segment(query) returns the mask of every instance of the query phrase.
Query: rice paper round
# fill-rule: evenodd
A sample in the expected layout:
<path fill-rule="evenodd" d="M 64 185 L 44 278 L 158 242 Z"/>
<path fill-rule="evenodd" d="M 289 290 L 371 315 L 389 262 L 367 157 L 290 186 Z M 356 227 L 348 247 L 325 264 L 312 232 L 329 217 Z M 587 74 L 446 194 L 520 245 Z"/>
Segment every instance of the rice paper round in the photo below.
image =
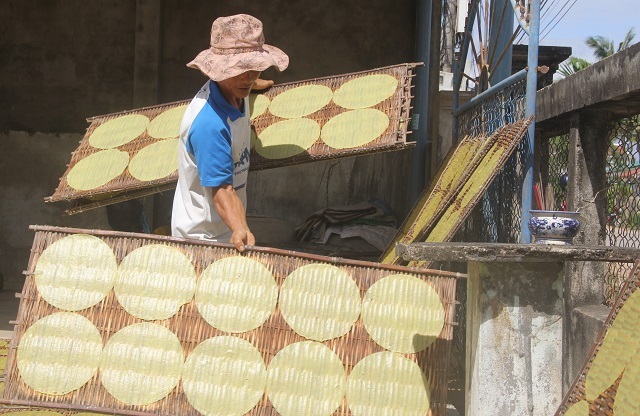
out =
<path fill-rule="evenodd" d="M 281 313 L 288 325 L 298 334 L 308 339 L 322 341 L 342 336 L 347 334 L 360 315 L 361 307 L 360 291 L 352 277 L 347 273 L 335 266 L 327 264 L 309 264 L 296 269 L 285 279 L 280 290 L 280 305 Z"/>
<path fill-rule="evenodd" d="M 347 382 L 346 395 L 349 408 L 354 416 L 381 416 L 392 415 L 397 416 L 426 415 L 429 410 L 431 394 L 428 381 L 425 375 L 416 363 L 396 353 L 386 351 L 372 354 L 365 357 L 355 365 L 349 375 Z"/>
<path fill-rule="evenodd" d="M 184 358 L 184 354 L 179 339 L 174 333 L 165 327 L 155 323 L 144 322 L 133 324 L 123 328 L 111 336 L 105 345 L 100 366 L 101 382 L 108 392 L 117 400 L 128 405 L 143 405 L 153 403 L 166 397 L 177 385 L 180 379 Z"/>
<path fill-rule="evenodd" d="M 232 336 L 219 336 L 208 339 L 197 345 L 187 358 L 184 367 L 182 378 L 182 385 L 188 401 L 197 410 L 205 416 L 243 415 L 250 411 L 260 400 L 264 395 L 266 383 L 266 368 L 260 352 L 249 342 L 240 338 Z"/>
<path fill-rule="evenodd" d="M 258 154 L 267 159 L 281 159 L 291 157 L 301 153 L 305 151 L 314 144 L 320 135 L 320 127 L 316 121 L 304 118 L 298 118 L 296 119 L 284 120 L 271 125 L 258 134 L 255 143 L 255 149 Z"/>
<path fill-rule="evenodd" d="M 325 107 L 332 100 L 333 92 L 329 87 L 321 85 L 304 85 L 286 90 L 274 97 L 269 105 L 269 111 L 274 115 L 278 117 L 290 119 L 302 117 L 313 113 Z"/>
<path fill-rule="evenodd" d="M 381 136 L 386 130 L 390 122 L 389 117 L 381 111 L 376 109 L 358 109 L 345 112 L 337 115 L 332 118 L 322 127 L 321 134 L 321 138 L 327 145 L 337 149 L 343 149 L 359 147 L 369 143 Z"/>
<path fill-rule="evenodd" d="M 157 139 L 165 139 L 178 137 L 180 133 L 180 126 L 182 118 L 188 105 L 186 104 L 166 110 L 154 118 L 149 124 L 147 128 L 147 131 L 150 136 Z"/>
<path fill-rule="evenodd" d="M 640 382 L 640 351 L 636 351 L 635 355 L 632 358 L 625 369 L 615 395 L 615 399 L 613 408 L 615 416 L 636 416 L 640 414 L 640 401 L 638 395 L 638 385 Z"/>
<path fill-rule="evenodd" d="M 385 349 L 401 353 L 415 353 L 423 350 L 434 342 L 441 332 L 444 325 L 444 307 L 438 294 L 431 285 L 416 277 L 404 274 L 395 274 L 382 278 L 371 286 L 365 294 L 362 309 L 362 316 L 363 324 L 373 340 Z"/>
<path fill-rule="evenodd" d="M 118 268 L 114 289 L 117 300 L 126 311 L 135 317 L 146 320 L 156 320 L 167 319 L 175 315 L 182 305 L 186 304 L 193 298 L 196 287 L 196 273 L 192 262 L 179 249 L 159 244 L 150 244 L 135 249 L 124 258 Z"/>
<path fill-rule="evenodd" d="M 175 172 L 178 167 L 178 145 L 179 139 L 168 139 L 148 145 L 138 151 L 129 164 L 129 172 L 135 178 L 143 182 L 156 180 L 164 178 Z"/>
<path fill-rule="evenodd" d="M 74 189 L 80 191 L 95 189 L 106 184 L 117 177 L 124 172 L 129 162 L 129 153 L 115 149 L 107 149 L 91 154 L 76 163 L 67 174 L 66 179 L 69 186 Z"/>
<path fill-rule="evenodd" d="M 250 119 L 252 120 L 257 117 L 261 115 L 266 111 L 269 106 L 270 102 L 269 98 L 262 94 L 249 94 L 250 114 Z"/>
<path fill-rule="evenodd" d="M 283 416 L 314 415 L 332 415 L 344 400 L 346 388 L 346 377 L 344 367 L 339 357 L 329 348 L 321 343 L 310 341 L 304 341 L 288 345 L 278 352 L 269 365 L 267 371 L 267 391 L 269 399 L 277 411 Z"/>
<path fill-rule="evenodd" d="M 335 91 L 333 99 L 336 104 L 344 108 L 351 109 L 365 108 L 373 106 L 385 100 L 390 97 L 395 93 L 398 86 L 398 81 L 395 77 L 385 74 L 374 74 L 364 76 L 348 81 Z"/>
<path fill-rule="evenodd" d="M 275 309 L 278 296 L 278 286 L 272 273 L 261 263 L 248 257 L 238 256 L 233 256 L 218 260 L 210 264 L 200 275 L 195 296 L 197 308 L 204 319 L 212 326 L 223 331 L 235 333 L 250 331 L 262 325 L 269 317 Z"/>
<path fill-rule="evenodd" d="M 111 149 L 123 145 L 132 141 L 141 135 L 145 130 L 149 124 L 149 120 L 146 116 L 139 114 L 129 114 L 113 118 L 99 125 L 91 134 L 88 139 L 89 144 L 94 148 L 105 149 Z"/>
<path fill-rule="evenodd" d="M 54 242 L 45 249 L 37 260 L 34 272 L 36 286 L 42 298 L 57 308 L 68 311 L 76 311 L 88 308 L 100 302 L 111 290 L 114 284 L 118 265 L 114 252 L 104 241 L 92 235 L 74 234 L 62 238 Z"/>
<path fill-rule="evenodd" d="M 102 339 L 99 332 L 93 323 L 83 316 L 69 312 L 57 312 L 40 319 L 28 328 L 20 339 L 17 351 L 17 366 L 22 380 L 35 391 L 50 395 L 62 395 L 78 389 L 87 383 L 96 373 L 100 363 L 103 346 Z"/>

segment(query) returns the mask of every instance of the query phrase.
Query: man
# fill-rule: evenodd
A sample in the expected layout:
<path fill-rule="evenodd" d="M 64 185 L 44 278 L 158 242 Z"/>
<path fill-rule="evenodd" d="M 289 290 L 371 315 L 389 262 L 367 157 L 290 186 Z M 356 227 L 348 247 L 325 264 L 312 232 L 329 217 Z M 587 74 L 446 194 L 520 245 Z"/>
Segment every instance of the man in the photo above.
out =
<path fill-rule="evenodd" d="M 198 69 L 211 79 L 198 92 L 188 107 L 181 123 L 178 162 L 179 177 L 174 199 L 172 215 L 172 236 L 232 243 L 241 253 L 247 245 L 255 245 L 255 239 L 246 222 L 246 183 L 249 167 L 250 136 L 251 132 L 248 96 L 252 88 L 269 86 L 271 82 L 258 79 L 262 71 L 274 65 L 280 72 L 288 67 L 289 57 L 278 48 L 265 44 L 261 21 L 249 15 L 242 14 L 215 19 L 212 26 L 210 48 L 202 52 L 186 66 Z"/>

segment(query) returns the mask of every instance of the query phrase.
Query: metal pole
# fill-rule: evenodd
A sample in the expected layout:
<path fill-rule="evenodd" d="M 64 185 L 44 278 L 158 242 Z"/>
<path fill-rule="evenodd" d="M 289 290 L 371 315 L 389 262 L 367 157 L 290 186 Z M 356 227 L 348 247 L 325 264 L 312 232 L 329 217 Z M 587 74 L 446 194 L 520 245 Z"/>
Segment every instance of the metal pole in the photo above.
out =
<path fill-rule="evenodd" d="M 430 61 L 431 57 L 429 49 L 431 32 L 431 22 L 432 0 L 418 0 L 416 7 L 416 45 L 415 54 L 417 62 L 423 62 L 424 66 L 416 67 L 415 88 L 411 126 L 416 138 L 416 145 L 413 153 L 412 168 L 408 195 L 409 201 L 409 207 L 413 205 L 425 187 L 426 160 L 431 158 L 429 152 L 431 145 L 428 133 L 427 121 L 429 109 L 429 91 Z"/>
<path fill-rule="evenodd" d="M 489 50 L 492 51 L 489 64 L 492 69 L 490 76 L 490 83 L 495 84 L 508 78 L 512 73 L 512 51 L 511 36 L 514 30 L 513 12 L 512 8 L 507 7 L 507 0 L 494 0 L 492 4 L 492 12 L 494 15 L 491 23 L 489 45 Z M 496 65 L 496 61 L 500 58 L 501 52 L 506 49 L 507 50 L 502 57 L 500 63 Z"/>
<path fill-rule="evenodd" d="M 473 0 L 467 17 L 467 23 L 465 26 L 465 31 L 462 44 L 457 59 L 454 59 L 453 80 L 453 108 L 454 112 L 458 108 L 459 102 L 459 93 L 466 64 L 466 60 L 468 52 L 471 34 L 473 27 L 478 6 L 479 0 Z M 454 144 L 458 142 L 457 116 L 455 114 L 452 118 L 452 138 Z"/>
<path fill-rule="evenodd" d="M 528 49 L 528 66 L 526 96 L 526 108 L 525 117 L 535 116 L 536 112 L 537 76 L 540 17 L 540 0 L 531 0 L 530 31 L 530 35 Z M 535 130 L 535 117 L 528 129 L 528 142 L 529 146 L 526 152 L 525 165 L 525 175 L 522 190 L 522 212 L 521 233 L 520 242 L 526 244 L 531 242 L 531 234 L 528 228 L 528 222 L 530 218 L 530 209 L 532 209 L 533 177 Z"/>
<path fill-rule="evenodd" d="M 492 86 L 487 90 L 472 98 L 460 106 L 453 110 L 453 116 L 458 116 L 459 115 L 468 109 L 478 104 L 484 99 L 493 95 L 500 91 L 521 81 L 526 78 L 527 74 L 526 69 L 523 69 L 518 72 Z"/>

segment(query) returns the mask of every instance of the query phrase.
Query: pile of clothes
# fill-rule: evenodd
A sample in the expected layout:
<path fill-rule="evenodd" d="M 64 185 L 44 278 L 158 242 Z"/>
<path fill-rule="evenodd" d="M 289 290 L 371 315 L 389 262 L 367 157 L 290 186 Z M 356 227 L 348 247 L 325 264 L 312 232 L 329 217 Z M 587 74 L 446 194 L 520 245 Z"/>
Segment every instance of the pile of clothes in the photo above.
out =
<path fill-rule="evenodd" d="M 314 213 L 300 226 L 296 228 L 296 236 L 299 241 L 306 241 L 326 244 L 332 234 L 337 234 L 343 239 L 355 237 L 359 237 L 380 251 L 384 251 L 397 232 L 396 225 L 396 218 L 386 203 L 376 199 L 351 205 L 328 207 Z"/>

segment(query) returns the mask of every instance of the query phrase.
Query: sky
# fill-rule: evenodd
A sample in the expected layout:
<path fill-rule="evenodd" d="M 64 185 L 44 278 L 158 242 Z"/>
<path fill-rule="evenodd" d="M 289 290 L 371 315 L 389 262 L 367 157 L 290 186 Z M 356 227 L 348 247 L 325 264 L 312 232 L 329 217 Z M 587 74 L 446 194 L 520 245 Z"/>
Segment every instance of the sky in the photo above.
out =
<path fill-rule="evenodd" d="M 572 46 L 572 55 L 586 60 L 592 63 L 596 61 L 591 49 L 585 43 L 586 37 L 599 35 L 612 40 L 616 51 L 619 44 L 624 38 L 628 30 L 633 27 L 636 34 L 632 44 L 640 41 L 640 12 L 638 0 L 577 0 L 573 6 L 552 30 L 548 23 L 552 20 L 556 22 L 557 18 L 552 19 L 562 8 L 564 4 L 572 4 L 574 0 L 548 0 L 546 6 L 549 10 L 546 15 L 542 11 L 541 26 L 541 36 L 540 45 L 549 46 Z M 557 4 L 551 6 L 552 1 Z"/>

